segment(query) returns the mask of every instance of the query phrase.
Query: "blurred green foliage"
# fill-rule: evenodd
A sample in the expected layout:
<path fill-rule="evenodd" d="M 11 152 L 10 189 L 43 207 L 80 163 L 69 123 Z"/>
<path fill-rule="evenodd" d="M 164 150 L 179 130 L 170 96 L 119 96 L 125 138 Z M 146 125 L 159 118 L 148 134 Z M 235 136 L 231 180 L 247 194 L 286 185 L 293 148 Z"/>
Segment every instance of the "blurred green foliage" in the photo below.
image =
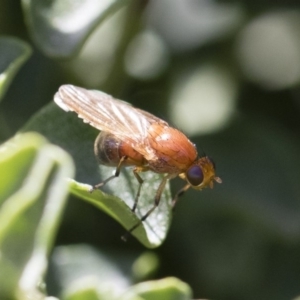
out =
<path fill-rule="evenodd" d="M 241 1 L 145 0 L 25 1 L 2 0 L 0 4 L 0 138 L 2 142 L 0 154 L 0 299 L 44 299 L 49 295 L 64 299 L 210 299 L 248 300 L 253 299 L 296 299 L 300 294 L 300 134 L 300 9 L 298 1 Z M 127 226 L 134 221 L 127 206 L 122 207 L 121 201 L 109 208 L 109 201 L 118 201 L 135 188 L 129 172 L 104 190 L 108 196 L 99 192 L 96 206 L 78 199 L 85 198 L 90 203 L 84 184 L 95 184 L 106 171 L 97 167 L 93 154 L 93 140 L 98 133 L 75 116 L 62 111 L 53 105 L 53 96 L 60 85 L 68 83 L 102 90 L 167 120 L 186 133 L 197 146 L 200 154 L 204 151 L 216 161 L 218 175 L 223 179 L 223 184 L 202 192 L 190 190 L 180 199 L 170 228 L 169 207 L 163 208 L 165 229 L 158 222 L 151 226 L 162 228 L 163 236 L 155 245 L 145 239 L 143 245 L 133 238 L 126 243 L 119 241 L 124 230 L 114 219 Z M 157 180 L 146 173 L 148 181 L 149 202 Z M 173 194 L 184 184 L 180 179 L 170 182 Z M 71 196 L 62 216 L 68 188 L 77 197 Z M 112 219 L 97 208 L 105 206 Z M 150 253 L 144 248 L 158 246 L 163 241 L 162 245 Z M 78 183 L 64 181 L 66 177 L 75 178 Z M 76 169 L 75 176 L 69 154 L 73 158 Z M 45 136 L 25 133 L 33 130 Z M 166 189 L 165 200 L 171 197 Z M 140 240 L 147 236 L 141 232 Z M 54 249 L 48 261 L 48 253 Z"/>

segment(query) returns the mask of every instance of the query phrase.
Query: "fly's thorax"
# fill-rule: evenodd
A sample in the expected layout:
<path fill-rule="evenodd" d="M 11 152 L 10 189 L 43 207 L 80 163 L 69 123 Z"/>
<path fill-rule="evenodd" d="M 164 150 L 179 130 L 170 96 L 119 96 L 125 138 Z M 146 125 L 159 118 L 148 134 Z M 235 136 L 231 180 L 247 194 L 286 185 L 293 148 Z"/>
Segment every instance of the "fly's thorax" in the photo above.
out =
<path fill-rule="evenodd" d="M 97 159 L 100 164 L 111 166 L 117 166 L 119 163 L 121 158 L 125 156 L 128 157 L 124 163 L 126 165 L 132 165 L 141 166 L 145 164 L 145 161 L 143 156 L 131 147 L 129 143 L 127 143 L 120 139 L 116 136 L 110 133 L 105 132 L 101 131 L 97 137 L 94 144 L 94 152 Z"/>
<path fill-rule="evenodd" d="M 161 123 L 153 123 L 150 127 L 148 131 L 148 141 L 150 146 L 154 152 L 156 157 L 155 161 L 149 161 L 149 164 L 154 166 L 158 168 L 160 173 L 180 173 L 185 170 L 195 161 L 197 156 L 197 152 L 195 147 L 183 133 L 176 129 Z"/>
<path fill-rule="evenodd" d="M 190 185 L 194 188 L 200 190 L 206 187 L 208 187 L 212 188 L 213 186 L 213 181 L 220 183 L 223 181 L 220 178 L 216 176 L 215 171 L 215 165 L 213 161 L 209 157 L 205 156 L 200 158 L 186 170 L 186 172 L 179 177 L 181 177 L 187 180 Z"/>

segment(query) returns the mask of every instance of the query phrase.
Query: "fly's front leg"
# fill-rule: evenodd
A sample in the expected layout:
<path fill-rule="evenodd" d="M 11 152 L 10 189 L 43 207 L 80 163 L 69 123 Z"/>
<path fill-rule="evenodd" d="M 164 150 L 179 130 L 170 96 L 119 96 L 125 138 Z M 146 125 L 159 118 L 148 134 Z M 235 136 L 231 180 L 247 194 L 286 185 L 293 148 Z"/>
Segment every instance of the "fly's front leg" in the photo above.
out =
<path fill-rule="evenodd" d="M 119 176 L 121 169 L 123 165 L 128 157 L 126 156 L 122 156 L 120 160 L 115 172 L 115 174 L 111 176 L 102 182 L 98 184 L 97 184 L 90 188 L 89 192 L 93 192 L 94 190 L 99 188 L 100 187 L 104 185 L 111 180 Z"/>
<path fill-rule="evenodd" d="M 144 215 L 143 215 L 138 223 L 137 223 L 132 227 L 121 237 L 123 241 L 127 241 L 129 234 L 130 234 L 138 227 L 142 224 L 142 222 L 146 220 L 149 216 L 158 206 L 160 202 L 161 196 L 162 193 L 168 180 L 169 179 L 173 177 L 174 176 L 166 175 L 162 180 L 159 186 L 154 199 L 154 204 L 152 208 L 148 210 L 148 212 Z"/>
<path fill-rule="evenodd" d="M 183 195 L 187 189 L 188 190 L 190 188 L 190 184 L 187 184 L 176 193 L 172 201 L 172 207 L 173 211 L 174 209 L 179 197 Z"/>

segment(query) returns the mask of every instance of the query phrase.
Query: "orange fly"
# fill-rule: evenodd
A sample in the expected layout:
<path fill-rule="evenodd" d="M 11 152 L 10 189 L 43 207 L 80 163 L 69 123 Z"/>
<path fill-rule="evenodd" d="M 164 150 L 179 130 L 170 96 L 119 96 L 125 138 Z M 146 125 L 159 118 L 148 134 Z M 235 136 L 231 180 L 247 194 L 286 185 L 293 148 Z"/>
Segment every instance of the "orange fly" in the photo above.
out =
<path fill-rule="evenodd" d="M 177 192 L 172 202 L 172 207 L 176 204 L 178 197 L 191 187 L 198 190 L 208 187 L 212 188 L 214 181 L 221 183 L 221 179 L 215 175 L 215 163 L 207 156 L 198 157 L 197 149 L 185 135 L 177 129 L 170 127 L 168 123 L 147 112 L 132 106 L 124 101 L 118 100 L 103 92 L 94 90 L 89 90 L 71 85 L 63 85 L 55 95 L 54 100 L 56 104 L 66 111 L 75 111 L 79 117 L 92 126 L 101 131 L 95 141 L 94 152 L 100 164 L 116 167 L 115 174 L 93 187 L 91 191 L 102 186 L 109 181 L 118 176 L 122 167 L 127 166 L 134 166 L 133 173 L 139 184 L 132 211 L 135 212 L 137 206 L 143 180 L 138 173 L 148 171 L 165 174 L 157 190 L 152 208 L 141 218 L 140 222 L 129 229 L 129 233 L 136 229 L 155 209 L 159 204 L 161 196 L 167 181 L 178 176 L 187 182 L 185 186 Z M 127 239 L 125 234 L 122 239 Z"/>

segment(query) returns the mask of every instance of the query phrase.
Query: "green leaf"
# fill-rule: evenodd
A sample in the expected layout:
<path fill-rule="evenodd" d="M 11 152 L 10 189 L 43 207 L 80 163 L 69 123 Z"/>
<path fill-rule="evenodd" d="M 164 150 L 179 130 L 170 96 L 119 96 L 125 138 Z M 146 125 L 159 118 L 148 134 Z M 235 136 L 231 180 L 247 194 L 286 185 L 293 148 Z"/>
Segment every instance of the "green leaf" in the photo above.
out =
<path fill-rule="evenodd" d="M 152 275 L 158 270 L 159 266 L 159 258 L 157 254 L 153 252 L 147 251 L 143 253 L 135 260 L 135 261 L 132 267 L 133 277 L 136 282 L 144 280 L 148 277 L 148 278 Z"/>
<path fill-rule="evenodd" d="M 130 289 L 123 295 L 121 296 L 119 300 L 126 300 L 133 299 L 133 295 L 140 296 L 144 300 L 190 300 L 192 296 L 192 293 L 190 288 L 187 284 L 176 278 L 170 277 L 159 280 L 145 282 L 137 284 Z"/>
<path fill-rule="evenodd" d="M 128 3 L 128 0 L 107 0 L 103 1 L 93 0 L 77 1 L 67 0 L 63 1 L 59 0 L 50 1 L 44 0 L 23 0 L 22 4 L 27 23 L 32 36 L 38 46 L 49 56 L 64 57 L 72 56 L 78 52 L 90 34 L 95 28 L 101 22 L 109 15 L 117 10 L 122 6 Z"/>
<path fill-rule="evenodd" d="M 44 272 L 47 267 L 47 256 L 52 245 L 65 203 L 68 187 L 65 178 L 73 176 L 74 168 L 69 156 L 56 146 L 48 144 L 45 139 L 36 134 L 28 133 L 14 138 L 1 146 L 0 167 L 0 271 L 0 299 L 12 299 L 17 292 L 19 299 L 43 299 L 45 294 L 41 291 Z"/>
<path fill-rule="evenodd" d="M 107 193 L 97 190 L 90 194 L 89 190 L 91 186 L 100 182 L 112 175 L 115 169 L 98 165 L 93 153 L 93 144 L 98 131 L 83 122 L 73 113 L 66 113 L 53 104 L 50 104 L 41 111 L 25 126 L 24 131 L 30 131 L 34 130 L 39 132 L 48 138 L 51 142 L 60 146 L 70 153 L 75 161 L 77 173 L 76 176 L 76 182 L 72 182 L 70 186 L 71 192 L 82 199 L 91 203 L 111 216 L 127 229 L 130 228 L 139 222 L 139 218 L 147 212 L 154 204 L 154 196 L 162 177 L 152 172 L 147 172 L 140 174 L 145 180 L 143 186 L 136 214 L 131 211 L 138 187 L 138 183 L 131 170 L 124 168 L 119 177 L 111 181 L 101 189 Z M 162 195 L 160 205 L 149 217 L 143 224 L 133 231 L 133 235 L 143 244 L 147 247 L 152 248 L 157 247 L 162 243 L 165 238 L 169 228 L 171 220 L 171 208 L 170 204 L 171 200 L 169 185 L 167 185 Z"/>
<path fill-rule="evenodd" d="M 55 249 L 52 259 L 53 263 L 54 275 L 62 290 L 62 299 L 72 300 L 99 299 L 106 299 L 111 300 L 120 295 L 126 291 L 130 282 L 122 273 L 118 267 L 105 255 L 97 251 L 89 245 L 74 245 L 72 246 L 60 246 Z"/>
<path fill-rule="evenodd" d="M 91 247 L 86 245 L 75 245 L 71 246 L 61 246 L 56 248 L 53 254 L 53 264 L 54 276 L 59 283 L 62 289 L 62 299 L 72 300 L 101 299 L 111 300 L 115 299 L 124 300 L 149 300 L 153 299 L 158 300 L 186 300 L 191 299 L 191 290 L 188 285 L 176 278 L 170 278 L 154 281 L 150 281 L 134 285 L 129 287 L 130 281 L 108 256 L 97 251 Z"/>
<path fill-rule="evenodd" d="M 62 290 L 62 297 L 60 298 L 71 300 L 76 299 L 114 299 L 125 291 L 129 285 L 129 281 L 114 263 L 105 255 L 97 251 L 89 245 L 75 245 L 73 246 L 62 246 L 58 247 L 54 250 L 52 259 L 55 271 L 54 275 Z M 92 298 L 83 298 L 88 295 Z"/>
<path fill-rule="evenodd" d="M 76 283 L 76 287 L 74 287 L 74 290 L 70 291 L 69 294 L 65 295 L 63 299 L 66 300 L 87 300 L 85 299 L 92 300 L 98 300 L 105 299 L 100 296 L 99 298 L 99 295 L 97 291 L 97 287 L 92 283 L 94 282 L 82 282 L 80 281 Z"/>
<path fill-rule="evenodd" d="M 6 37 L 0 37 L 0 100 L 1 100 L 14 77 L 19 69 L 29 57 L 31 54 L 31 47 L 26 43 L 16 38 Z"/>

